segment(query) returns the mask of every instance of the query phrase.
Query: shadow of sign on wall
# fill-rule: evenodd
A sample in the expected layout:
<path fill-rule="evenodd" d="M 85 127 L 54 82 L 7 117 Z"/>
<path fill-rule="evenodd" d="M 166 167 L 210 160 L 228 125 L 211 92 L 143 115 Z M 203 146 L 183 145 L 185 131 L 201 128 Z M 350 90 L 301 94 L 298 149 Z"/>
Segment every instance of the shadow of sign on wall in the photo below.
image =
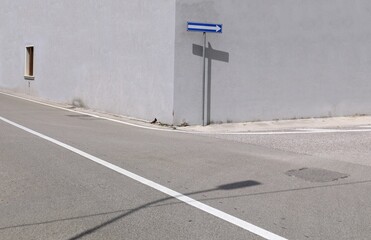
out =
<path fill-rule="evenodd" d="M 207 85 L 206 98 L 206 104 L 207 102 L 206 111 L 206 121 L 208 125 L 210 123 L 211 107 L 210 109 L 211 103 L 211 93 L 212 65 L 212 61 L 214 60 L 228 63 L 229 61 L 229 53 L 227 52 L 222 51 L 218 50 L 212 48 L 212 45 L 208 41 L 208 46 L 205 51 L 205 56 L 207 60 L 207 82 L 206 87 Z M 200 57 L 203 57 L 203 46 L 199 45 L 193 44 L 192 49 L 193 54 Z"/>

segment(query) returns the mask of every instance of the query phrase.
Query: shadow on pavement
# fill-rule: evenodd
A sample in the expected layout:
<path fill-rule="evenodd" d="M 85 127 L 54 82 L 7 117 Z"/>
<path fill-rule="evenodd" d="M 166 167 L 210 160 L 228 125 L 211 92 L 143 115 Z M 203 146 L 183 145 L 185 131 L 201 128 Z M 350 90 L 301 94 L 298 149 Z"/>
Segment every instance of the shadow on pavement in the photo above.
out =
<path fill-rule="evenodd" d="M 133 209 L 129 211 L 111 219 L 105 222 L 87 230 L 80 233 L 71 238 L 67 239 L 70 240 L 76 240 L 86 236 L 93 233 L 98 230 L 125 217 L 134 213 L 142 209 L 150 207 L 152 205 L 172 199 L 174 199 L 174 197 L 165 197 L 167 198 L 160 199 L 143 205 Z M 218 187 L 211 189 L 194 192 L 183 194 L 184 195 L 188 196 L 196 194 L 214 191 L 221 190 L 230 190 L 261 185 L 261 183 L 256 181 L 250 180 L 246 181 L 244 181 L 227 184 L 218 186 Z"/>
<path fill-rule="evenodd" d="M 68 239 L 71 240 L 79 239 L 83 237 L 93 233 L 98 230 L 127 216 L 132 214 L 142 209 L 150 207 L 159 207 L 163 206 L 177 204 L 181 203 L 167 203 L 156 205 L 155 204 L 167 201 L 167 200 L 174 199 L 173 197 L 167 197 L 146 204 L 133 209 L 128 210 L 121 210 L 109 212 L 94 214 L 83 216 L 61 219 L 54 220 L 36 223 L 26 224 L 6 227 L 0 228 L 0 230 L 22 227 L 33 226 L 58 222 L 64 221 L 81 219 L 86 218 L 98 216 L 102 216 L 116 213 L 125 212 L 105 222 L 94 227 L 84 231 Z M 196 200 L 202 202 L 206 201 L 224 199 L 244 197 L 263 195 L 270 194 L 290 192 L 300 191 L 313 189 L 335 187 L 368 183 L 371 183 L 371 180 L 367 180 L 363 181 L 351 182 L 346 183 L 332 184 L 292 189 L 288 189 L 273 191 L 251 193 L 249 194 L 212 198 Z M 252 180 L 244 181 L 221 185 L 212 189 L 198 191 L 184 194 L 184 195 L 189 196 L 197 194 L 221 190 L 231 190 L 238 189 L 260 185 L 262 183 Z"/>

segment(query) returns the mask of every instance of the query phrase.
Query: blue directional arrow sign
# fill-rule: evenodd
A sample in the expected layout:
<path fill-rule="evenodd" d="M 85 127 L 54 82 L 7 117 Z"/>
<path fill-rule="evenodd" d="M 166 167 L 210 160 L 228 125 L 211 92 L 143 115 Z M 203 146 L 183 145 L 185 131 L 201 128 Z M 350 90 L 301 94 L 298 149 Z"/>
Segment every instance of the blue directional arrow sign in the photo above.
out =
<path fill-rule="evenodd" d="M 222 24 L 218 24 L 202 23 L 191 22 L 187 22 L 187 30 L 189 31 L 206 32 L 218 33 L 222 33 Z"/>

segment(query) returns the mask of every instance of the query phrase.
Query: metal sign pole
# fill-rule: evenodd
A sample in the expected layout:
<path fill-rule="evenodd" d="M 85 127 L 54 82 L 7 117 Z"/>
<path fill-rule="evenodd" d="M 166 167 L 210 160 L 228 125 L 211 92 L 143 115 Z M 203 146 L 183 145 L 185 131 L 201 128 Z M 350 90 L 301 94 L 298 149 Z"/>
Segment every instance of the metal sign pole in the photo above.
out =
<path fill-rule="evenodd" d="M 203 23 L 193 22 L 187 22 L 187 31 L 203 32 L 204 41 L 203 46 L 203 75 L 202 106 L 202 125 L 204 126 L 208 124 L 209 124 L 210 115 L 209 112 L 209 95 L 208 97 L 209 92 L 207 92 L 209 87 L 207 82 L 206 79 L 206 32 L 217 33 L 221 34 L 223 28 L 222 24 Z"/>
<path fill-rule="evenodd" d="M 203 32 L 204 43 L 203 44 L 203 83 L 202 100 L 202 123 L 204 127 L 207 124 L 205 120 L 205 99 L 206 93 L 205 95 L 206 86 L 205 88 L 206 82 L 206 32 Z"/>

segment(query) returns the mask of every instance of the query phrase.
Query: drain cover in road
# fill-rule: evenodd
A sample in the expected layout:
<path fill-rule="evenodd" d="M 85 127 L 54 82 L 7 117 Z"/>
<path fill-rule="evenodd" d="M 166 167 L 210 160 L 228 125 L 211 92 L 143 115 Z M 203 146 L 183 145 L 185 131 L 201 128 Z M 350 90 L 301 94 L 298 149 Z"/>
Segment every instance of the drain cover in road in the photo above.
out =
<path fill-rule="evenodd" d="M 296 169 L 287 171 L 286 174 L 290 176 L 292 176 L 303 179 L 303 180 L 313 182 L 329 182 L 338 180 L 339 179 L 346 178 L 350 175 L 347 174 L 331 171 L 323 169 L 313 168 L 303 168 L 299 169 Z"/>

